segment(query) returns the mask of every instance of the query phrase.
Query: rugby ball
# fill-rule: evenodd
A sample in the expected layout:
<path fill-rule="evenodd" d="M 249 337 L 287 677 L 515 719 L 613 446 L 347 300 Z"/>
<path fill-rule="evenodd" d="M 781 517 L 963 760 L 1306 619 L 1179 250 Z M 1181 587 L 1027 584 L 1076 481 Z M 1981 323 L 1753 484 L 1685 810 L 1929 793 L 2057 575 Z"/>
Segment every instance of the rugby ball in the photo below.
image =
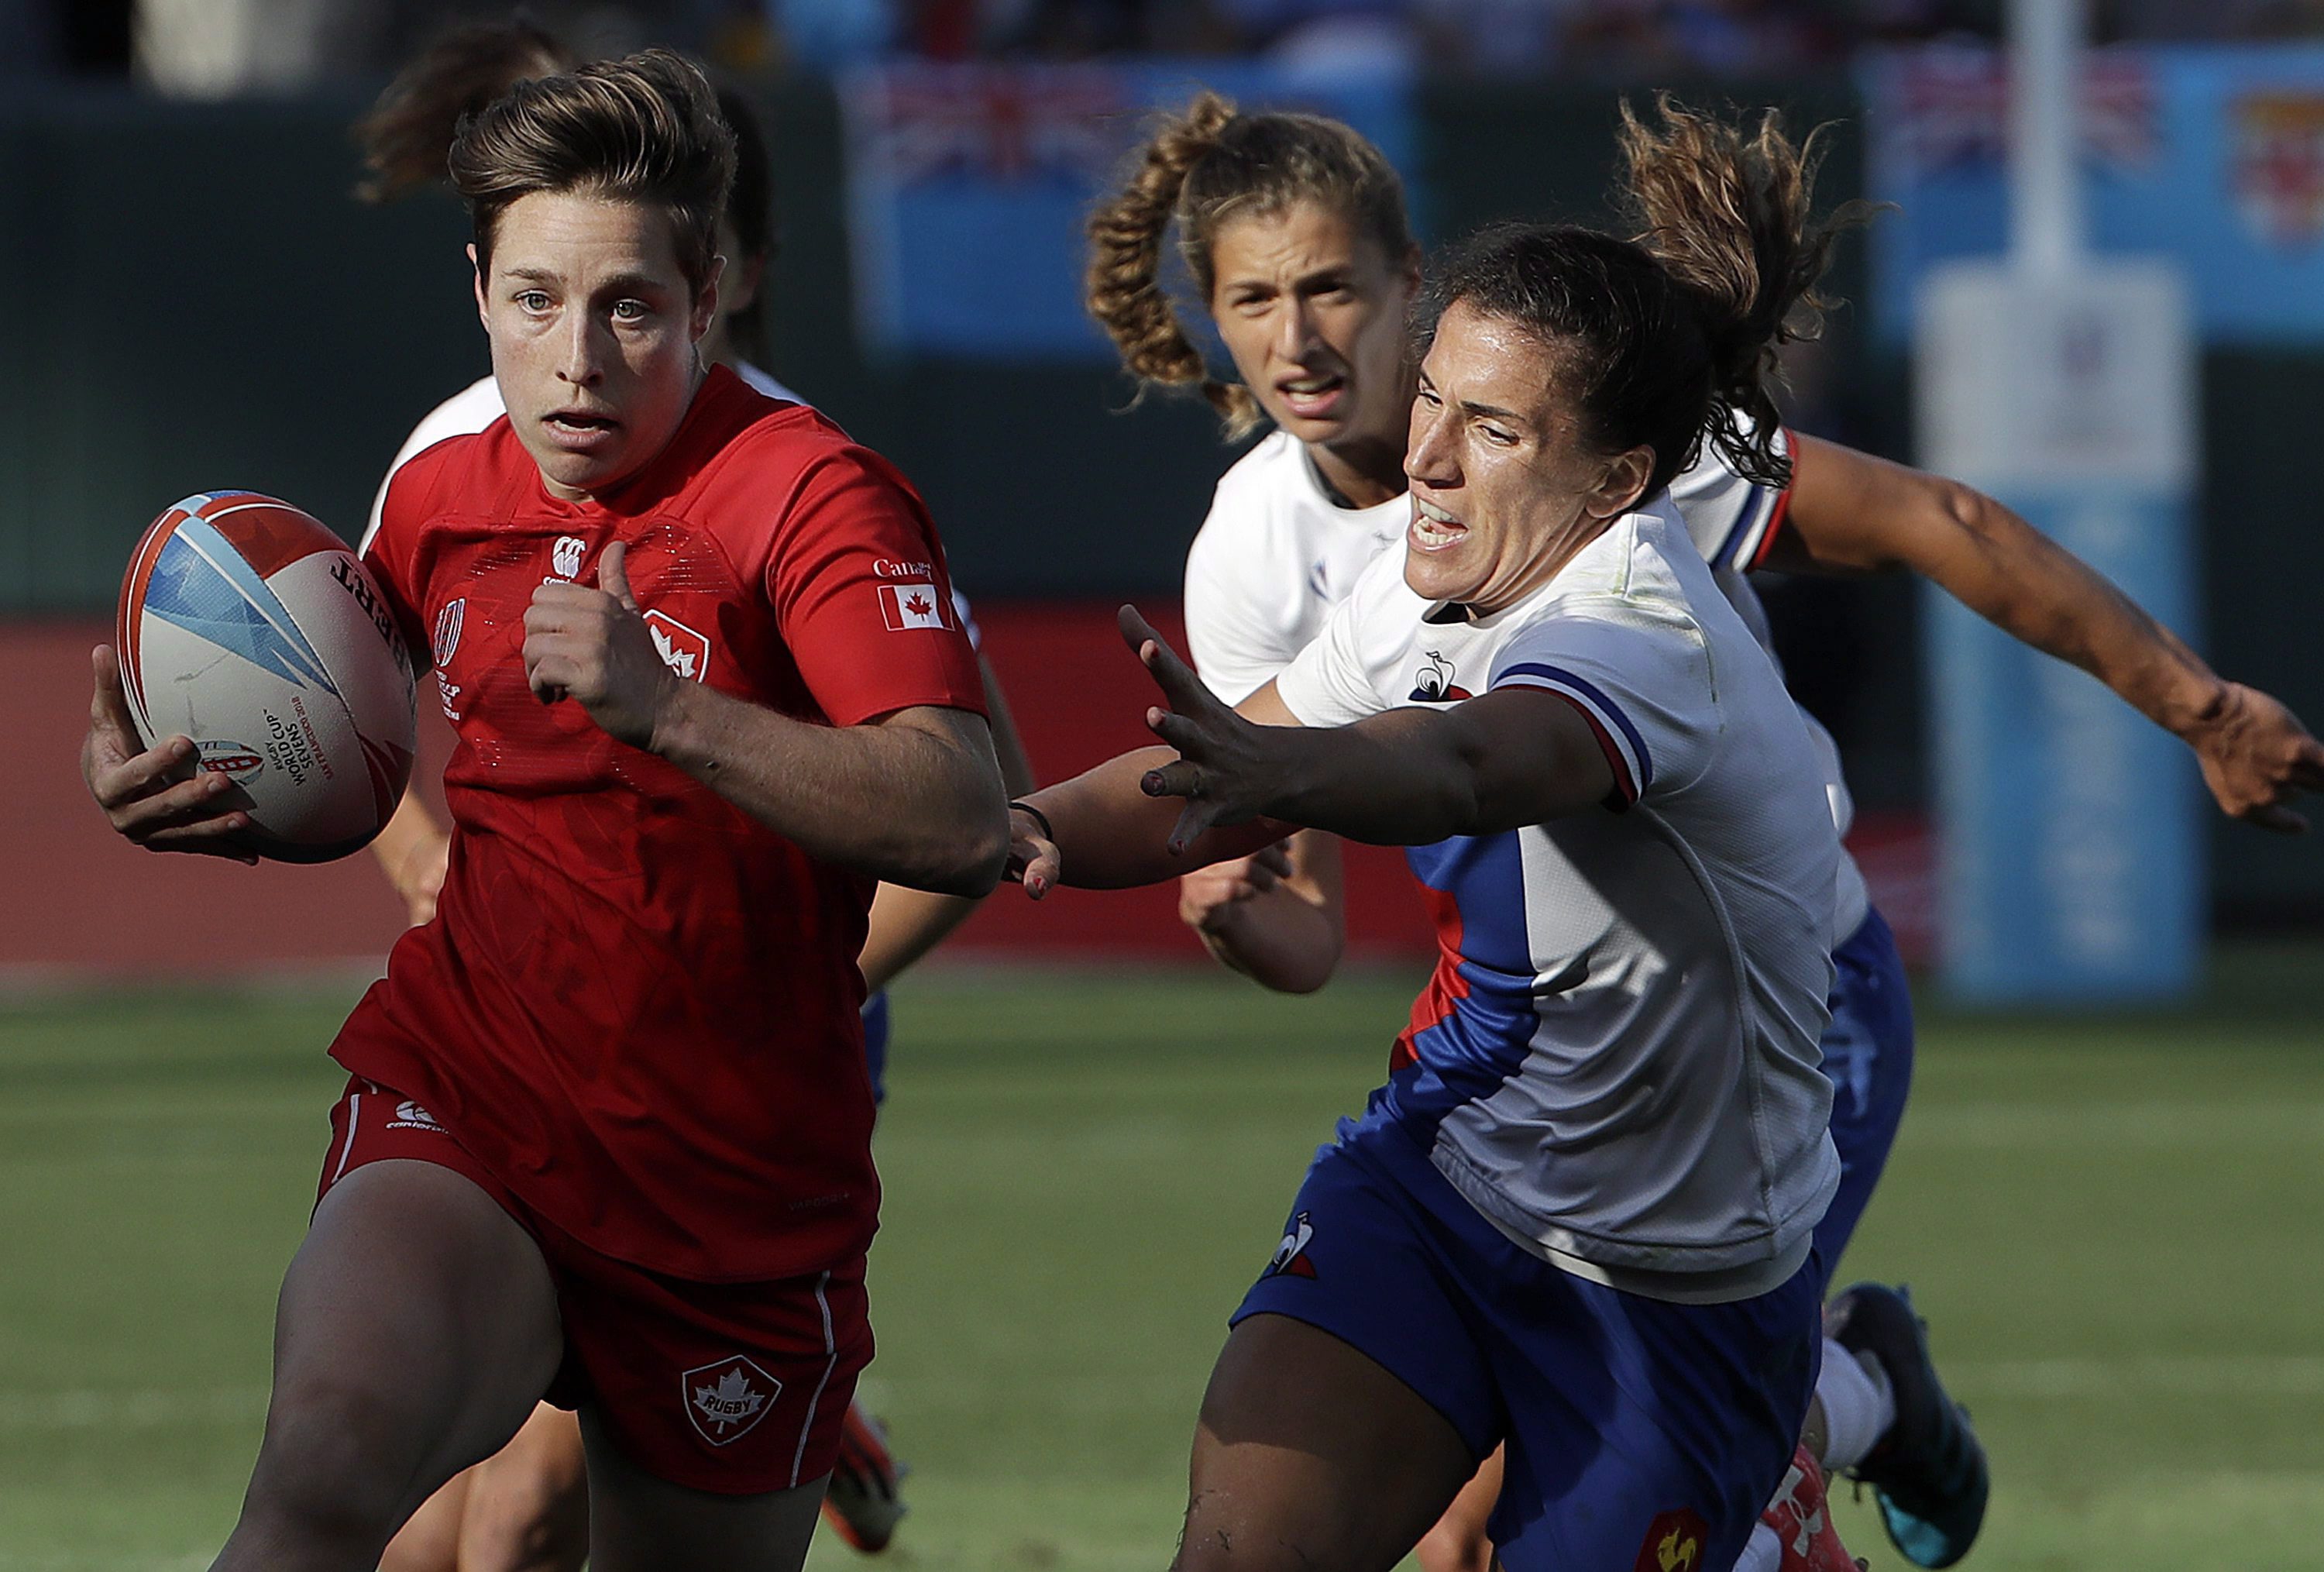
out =
<path fill-rule="evenodd" d="M 262 855 L 286 862 L 316 863 L 351 855 L 373 839 L 393 811 L 410 778 L 415 748 L 414 670 L 401 634 L 374 578 L 337 536 L 313 517 L 279 500 L 247 491 L 191 495 L 164 511 L 146 530 L 131 558 L 119 601 L 116 646 L 127 702 L 145 746 L 180 734 L 195 742 L 199 767 L 228 776 L 240 792 L 221 800 L 247 810 L 254 825 L 243 842 Z"/>

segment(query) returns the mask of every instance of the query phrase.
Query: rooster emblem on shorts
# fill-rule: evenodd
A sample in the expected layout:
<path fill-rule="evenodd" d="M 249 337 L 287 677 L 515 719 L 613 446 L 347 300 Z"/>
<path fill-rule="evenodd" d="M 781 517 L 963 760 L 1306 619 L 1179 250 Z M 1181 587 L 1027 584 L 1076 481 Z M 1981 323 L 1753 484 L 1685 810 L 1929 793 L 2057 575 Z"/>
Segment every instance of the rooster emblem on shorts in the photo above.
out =
<path fill-rule="evenodd" d="M 1427 652 L 1425 658 L 1428 664 L 1417 674 L 1415 689 L 1409 696 L 1408 702 L 1438 703 L 1465 700 L 1474 696 L 1454 683 L 1455 669 L 1440 652 Z"/>
<path fill-rule="evenodd" d="M 1318 1276 L 1316 1269 L 1305 1253 L 1314 1234 L 1309 1213 L 1302 1212 L 1294 1218 L 1291 1227 L 1282 1239 L 1262 1276 L 1291 1275 L 1314 1280 Z"/>

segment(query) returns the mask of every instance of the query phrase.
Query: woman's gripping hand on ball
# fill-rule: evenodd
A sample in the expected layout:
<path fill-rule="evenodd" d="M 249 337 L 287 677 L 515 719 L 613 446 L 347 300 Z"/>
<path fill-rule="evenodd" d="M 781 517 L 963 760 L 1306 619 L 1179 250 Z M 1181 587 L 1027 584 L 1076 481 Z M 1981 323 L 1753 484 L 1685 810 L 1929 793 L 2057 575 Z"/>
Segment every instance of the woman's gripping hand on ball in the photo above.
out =
<path fill-rule="evenodd" d="M 80 754 L 85 783 L 117 833 L 146 849 L 215 855 L 255 865 L 258 856 L 233 837 L 251 826 L 242 795 L 226 775 L 198 769 L 193 742 L 182 735 L 169 737 L 149 750 L 142 747 L 123 688 L 117 658 L 112 647 L 100 644 L 92 652 L 95 678 L 89 727 Z"/>
<path fill-rule="evenodd" d="M 616 541 L 605 548 L 599 561 L 596 589 L 564 581 L 547 582 L 537 588 L 526 615 L 522 656 L 530 689 L 546 705 L 568 698 L 579 703 L 602 729 L 622 743 L 643 750 L 652 749 L 656 725 L 683 685 L 662 660 L 640 606 L 629 588 L 624 569 L 625 546 Z"/>

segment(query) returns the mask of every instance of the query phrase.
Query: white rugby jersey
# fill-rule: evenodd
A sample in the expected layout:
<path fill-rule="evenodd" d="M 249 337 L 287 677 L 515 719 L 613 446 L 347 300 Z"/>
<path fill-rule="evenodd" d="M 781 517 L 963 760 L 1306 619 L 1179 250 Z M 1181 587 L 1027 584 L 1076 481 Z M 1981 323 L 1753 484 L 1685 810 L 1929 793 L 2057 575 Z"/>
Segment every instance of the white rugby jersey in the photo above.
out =
<path fill-rule="evenodd" d="M 1270 680 L 1309 643 L 1375 554 L 1401 543 L 1411 513 L 1408 496 L 1360 510 L 1336 504 L 1299 442 L 1277 430 L 1257 445 L 1221 477 L 1210 512 L 1188 554 L 1183 596 L 1189 654 L 1204 682 L 1226 703 L 1237 704 Z M 1746 576 L 1765 559 L 1787 510 L 1788 492 L 1744 479 L 1708 447 L 1694 467 L 1674 481 L 1669 495 L 1715 580 L 1764 647 L 1772 648 L 1766 615 Z M 1854 815 L 1836 746 L 1824 727 L 1802 713 L 1824 769 L 1827 794 L 1839 830 L 1845 836 Z M 1870 907 L 1861 872 L 1843 851 L 1838 881 L 1839 932 L 1844 939 L 1862 924 Z M 1779 433 L 1778 450 L 1788 453 L 1787 434 Z"/>
<path fill-rule="evenodd" d="M 367 551 L 379 525 L 389 483 L 404 464 L 421 452 L 450 438 L 481 432 L 506 411 L 495 378 L 489 374 L 440 403 L 420 421 L 398 450 L 376 494 L 360 550 Z M 767 397 L 804 404 L 808 402 L 766 372 L 749 363 L 737 361 L 732 368 L 752 388 Z M 973 646 L 981 647 L 981 635 L 965 598 L 955 587 L 952 593 L 956 615 Z"/>
<path fill-rule="evenodd" d="M 1401 541 L 1411 513 L 1404 495 L 1371 507 L 1352 509 L 1336 504 L 1299 441 L 1279 430 L 1265 438 L 1220 478 L 1210 513 L 1188 552 L 1183 596 L 1187 642 L 1194 664 L 1205 683 L 1226 703 L 1238 704 L 1268 683 L 1314 637 L 1332 607 L 1347 596 L 1364 569 L 1387 545 Z"/>
<path fill-rule="evenodd" d="M 1771 662 L 1687 541 L 1666 496 L 1618 520 L 1524 603 L 1475 622 L 1407 588 L 1399 555 L 1379 555 L 1316 639 L 1276 679 L 1280 698 L 1305 725 L 1344 725 L 1391 707 L 1453 703 L 1496 688 L 1527 687 L 1556 693 L 1589 720 L 1618 782 L 1608 805 L 1542 825 L 1409 850 L 1439 933 L 1440 957 L 1367 1118 L 1398 1125 L 1480 1213 L 1520 1245 L 1576 1273 L 1656 1298 L 1708 1303 L 1764 1293 L 1798 1269 L 1839 1179 L 1839 1161 L 1827 1131 L 1832 1087 L 1818 1068 L 1831 984 L 1838 838 L 1801 717 Z"/>

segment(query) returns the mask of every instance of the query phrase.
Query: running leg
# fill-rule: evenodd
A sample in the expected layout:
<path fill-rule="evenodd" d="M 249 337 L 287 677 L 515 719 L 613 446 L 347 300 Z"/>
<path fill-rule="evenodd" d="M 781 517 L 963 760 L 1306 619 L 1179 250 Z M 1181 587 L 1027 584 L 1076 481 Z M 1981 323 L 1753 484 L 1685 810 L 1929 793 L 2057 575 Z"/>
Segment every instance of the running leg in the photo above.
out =
<path fill-rule="evenodd" d="M 496 1449 L 514 1433 L 554 1373 L 562 1351 L 552 1281 L 534 1243 L 484 1190 L 460 1174 L 429 1162 L 390 1159 L 351 1171 L 327 1193 L 286 1277 L 278 1310 L 273 1386 L 263 1441 L 238 1524 L 215 1565 L 217 1572 L 369 1572 L 396 1528 L 444 1481 Z"/>
<path fill-rule="evenodd" d="M 1204 1401 L 1192 1458 L 1188 1512 L 1176 1567 L 1182 1572 L 1388 1572 L 1406 1556 L 1476 1471 L 1476 1457 L 1448 1419 L 1402 1382 L 1347 1343 L 1314 1327 L 1277 1314 L 1257 1314 L 1238 1323 L 1221 1355 Z"/>

